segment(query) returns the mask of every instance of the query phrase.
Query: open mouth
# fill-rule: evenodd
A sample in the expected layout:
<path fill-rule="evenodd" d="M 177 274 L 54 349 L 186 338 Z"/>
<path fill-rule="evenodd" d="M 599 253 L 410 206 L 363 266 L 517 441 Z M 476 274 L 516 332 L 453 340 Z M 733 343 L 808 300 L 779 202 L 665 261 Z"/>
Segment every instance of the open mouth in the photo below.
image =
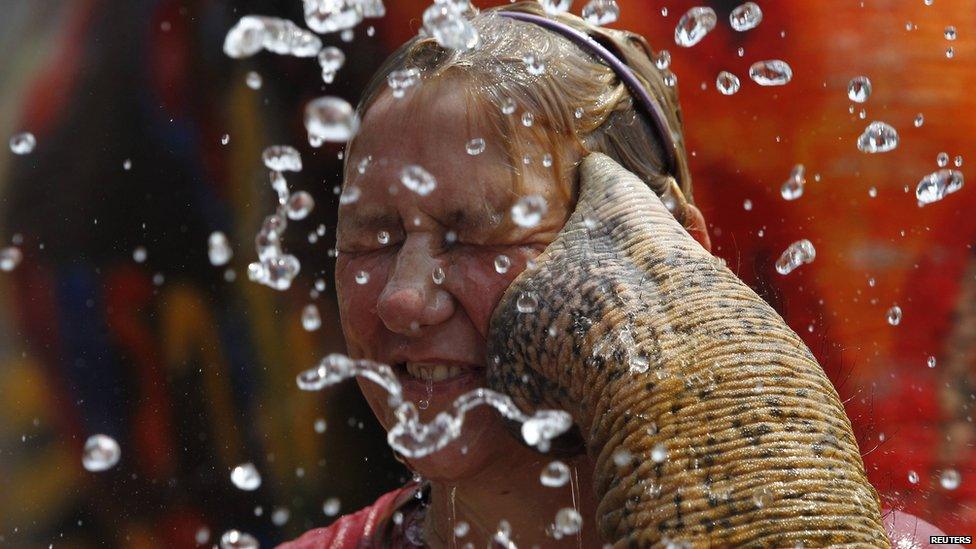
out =
<path fill-rule="evenodd" d="M 466 364 L 457 364 L 426 362 L 405 362 L 395 364 L 396 372 L 424 383 L 429 382 L 435 383 L 452 380 L 475 374 L 479 370 L 475 366 Z"/>

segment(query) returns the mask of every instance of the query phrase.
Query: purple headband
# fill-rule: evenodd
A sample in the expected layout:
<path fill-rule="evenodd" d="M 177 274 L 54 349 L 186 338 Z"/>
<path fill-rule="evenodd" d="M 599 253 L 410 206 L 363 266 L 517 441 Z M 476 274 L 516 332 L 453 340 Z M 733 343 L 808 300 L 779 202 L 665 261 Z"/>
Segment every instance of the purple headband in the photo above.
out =
<path fill-rule="evenodd" d="M 522 12 L 501 11 L 495 12 L 502 16 L 536 24 L 564 36 L 583 49 L 593 54 L 610 67 L 626 86 L 654 123 L 665 152 L 669 172 L 681 184 L 681 174 L 677 167 L 676 151 L 677 145 L 666 117 L 659 104 L 648 92 L 640 82 L 633 70 L 608 49 L 591 36 L 550 18 Z"/>

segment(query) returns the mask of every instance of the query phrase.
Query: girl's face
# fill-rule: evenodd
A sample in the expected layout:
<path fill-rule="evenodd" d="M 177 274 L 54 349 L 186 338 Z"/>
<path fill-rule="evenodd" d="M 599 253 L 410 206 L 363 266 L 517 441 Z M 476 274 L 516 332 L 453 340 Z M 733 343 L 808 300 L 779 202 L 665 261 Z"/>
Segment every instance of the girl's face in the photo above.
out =
<path fill-rule="evenodd" d="M 485 385 L 486 341 L 491 313 L 512 280 L 553 240 L 569 215 L 571 206 L 558 190 L 569 187 L 555 172 L 557 166 L 576 163 L 570 152 L 549 150 L 535 145 L 520 146 L 519 154 L 528 154 L 531 162 L 512 167 L 509 156 L 482 113 L 470 111 L 463 95 L 446 86 L 436 92 L 412 92 L 400 100 L 385 92 L 368 110 L 347 162 L 345 186 L 359 188 L 359 200 L 340 207 L 337 234 L 339 254 L 336 267 L 336 282 L 342 327 L 351 358 L 365 358 L 391 365 L 403 386 L 404 398 L 416 404 L 425 423 L 449 407 L 460 394 Z M 467 416 L 460 438 L 443 450 L 421 460 L 410 460 L 411 468 L 429 478 L 447 480 L 469 477 L 511 449 L 511 438 L 497 413 L 483 406 Z M 549 207 L 538 224 L 525 229 L 512 221 L 511 208 L 522 196 L 541 195 Z M 369 381 L 360 380 L 361 389 L 385 429 L 395 422 L 384 390 Z M 399 173 L 410 164 L 420 166 L 436 178 L 436 188 L 424 197 L 404 186 Z M 486 147 L 479 155 L 469 155 L 465 146 L 474 138 L 484 138 Z M 549 167 L 542 166 L 546 153 L 562 159 Z M 496 261 L 510 264 L 507 269 L 496 269 Z M 372 157 L 363 174 L 357 167 Z"/>

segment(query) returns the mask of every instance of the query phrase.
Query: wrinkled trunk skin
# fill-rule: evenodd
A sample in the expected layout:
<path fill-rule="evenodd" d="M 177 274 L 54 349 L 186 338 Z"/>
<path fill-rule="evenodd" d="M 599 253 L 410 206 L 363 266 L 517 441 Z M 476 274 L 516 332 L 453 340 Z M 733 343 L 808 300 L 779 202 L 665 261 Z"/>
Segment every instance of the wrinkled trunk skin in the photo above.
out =
<path fill-rule="evenodd" d="M 852 429 L 836 391 L 804 343 L 769 305 L 688 235 L 649 188 L 607 156 L 592 153 L 581 164 L 579 205 L 559 236 L 509 288 L 492 317 L 489 351 L 489 386 L 512 396 L 523 409 L 558 408 L 570 411 L 596 464 L 594 489 L 600 501 L 596 522 L 604 539 L 618 547 L 644 547 L 680 543 L 692 546 L 815 547 L 845 545 L 888 547 L 876 492 L 867 480 Z M 523 292 L 535 294 L 539 305 L 534 313 L 518 313 L 515 302 Z M 667 451 L 666 460 L 656 463 L 651 450 L 661 443 Z"/>

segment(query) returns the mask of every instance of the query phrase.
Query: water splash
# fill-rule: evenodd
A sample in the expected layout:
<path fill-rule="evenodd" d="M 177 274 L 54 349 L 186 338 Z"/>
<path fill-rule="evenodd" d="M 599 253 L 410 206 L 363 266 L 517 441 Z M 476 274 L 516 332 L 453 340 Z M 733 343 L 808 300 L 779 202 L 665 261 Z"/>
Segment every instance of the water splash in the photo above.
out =
<path fill-rule="evenodd" d="M 679 20 L 675 28 L 674 37 L 675 43 L 684 47 L 689 47 L 693 46 L 703 39 L 710 31 L 714 29 L 717 21 L 717 17 L 713 9 L 709 7 L 694 7 L 687 11 Z"/>
<path fill-rule="evenodd" d="M 454 402 L 450 410 L 439 413 L 430 423 L 420 422 L 417 406 L 403 400 L 402 388 L 390 366 L 365 359 L 355 360 L 341 354 L 330 354 L 321 360 L 317 366 L 298 375 L 296 381 L 301 390 L 316 391 L 353 377 L 362 377 L 375 383 L 389 393 L 388 403 L 393 408 L 397 423 L 389 430 L 387 438 L 391 447 L 408 458 L 422 458 L 441 449 L 460 436 L 466 413 L 479 406 L 486 405 L 493 407 L 506 418 L 521 423 L 521 434 L 526 443 L 544 451 L 548 450 L 551 440 L 567 431 L 572 425 L 571 415 L 563 411 L 551 410 L 540 410 L 531 415 L 523 413 L 508 396 L 486 388 L 478 388 L 459 396 Z"/>
<path fill-rule="evenodd" d="M 322 41 L 310 32 L 285 19 L 263 16 L 248 15 L 241 18 L 238 22 L 226 35 L 223 47 L 225 54 L 233 58 L 244 58 L 249 57 L 264 49 L 278 54 L 302 57 L 313 57 L 322 49 Z"/>
<path fill-rule="evenodd" d="M 761 8 L 754 2 L 747 2 L 732 10 L 730 14 L 730 24 L 733 29 L 737 31 L 742 32 L 752 29 L 758 26 L 762 20 L 763 16 Z"/>

